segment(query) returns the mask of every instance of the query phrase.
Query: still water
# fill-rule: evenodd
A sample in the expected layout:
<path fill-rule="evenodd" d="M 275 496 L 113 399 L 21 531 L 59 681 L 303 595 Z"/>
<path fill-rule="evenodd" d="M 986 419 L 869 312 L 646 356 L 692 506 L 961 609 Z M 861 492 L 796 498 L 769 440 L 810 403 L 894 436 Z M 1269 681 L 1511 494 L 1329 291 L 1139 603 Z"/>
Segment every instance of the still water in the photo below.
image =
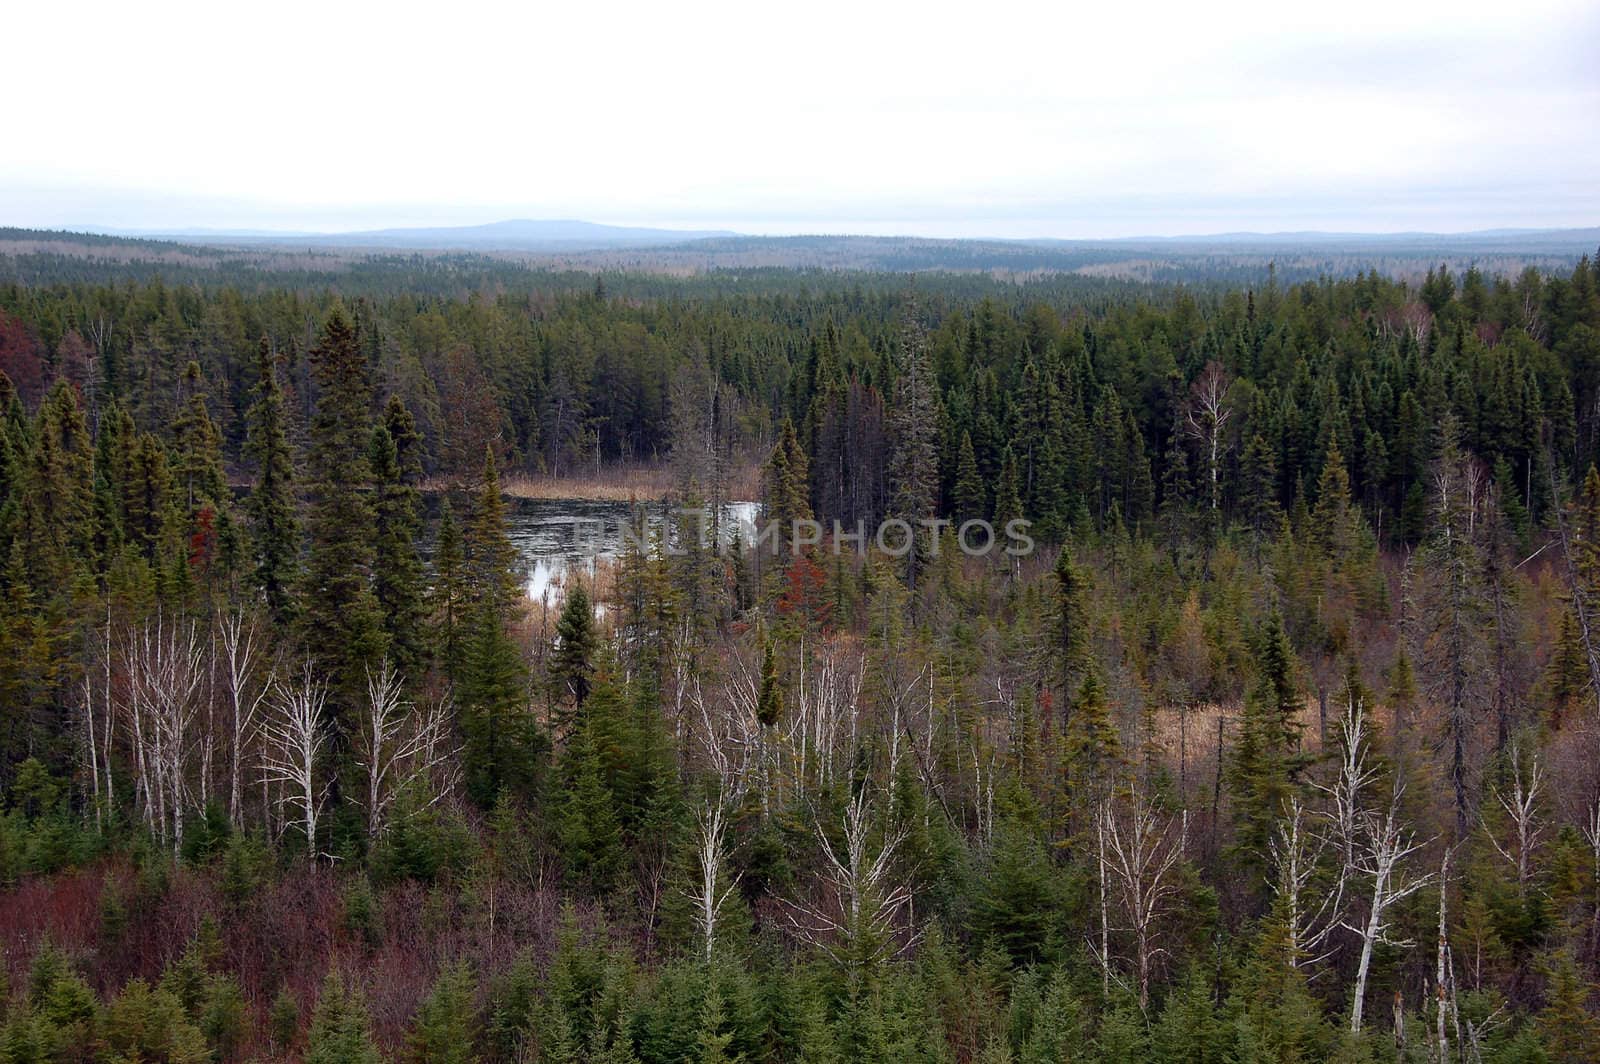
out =
<path fill-rule="evenodd" d="M 622 552 L 624 530 L 630 518 L 630 504 L 621 501 L 507 499 L 508 535 L 523 561 L 528 595 L 534 601 L 557 601 L 562 597 L 567 581 L 575 576 L 592 577 L 597 560 L 616 558 Z M 753 532 L 758 504 L 738 501 L 723 507 L 724 535 L 729 537 L 736 521 L 743 528 L 747 543 Z M 647 520 L 652 531 L 661 527 L 665 515 L 660 503 L 647 506 Z"/>

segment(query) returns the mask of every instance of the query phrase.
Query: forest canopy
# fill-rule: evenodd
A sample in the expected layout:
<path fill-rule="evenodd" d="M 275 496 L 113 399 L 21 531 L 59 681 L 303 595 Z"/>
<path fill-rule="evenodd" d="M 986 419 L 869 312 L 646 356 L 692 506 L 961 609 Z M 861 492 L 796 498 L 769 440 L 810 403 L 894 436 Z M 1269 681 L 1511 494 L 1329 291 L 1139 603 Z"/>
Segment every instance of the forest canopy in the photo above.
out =
<path fill-rule="evenodd" d="M 544 270 L 488 257 L 372 256 L 328 272 L 169 260 L 162 266 L 40 251 L 17 257 L 0 299 L 0 1061 L 1347 1060 L 1592 1061 L 1600 1032 L 1600 277 L 1592 259 L 1507 273 L 1440 262 L 1405 280 L 1374 269 L 1307 276 L 1237 265 L 1172 283 L 1060 274 L 1020 281 L 958 272 Z M 630 546 L 551 603 L 528 600 L 504 496 L 516 477 L 576 478 L 619 467 L 661 469 L 679 511 L 749 500 L 782 524 L 1030 522 L 1035 552 L 973 558 L 924 533 L 909 552 L 759 552 L 734 535 L 709 544 L 638 506 Z"/>

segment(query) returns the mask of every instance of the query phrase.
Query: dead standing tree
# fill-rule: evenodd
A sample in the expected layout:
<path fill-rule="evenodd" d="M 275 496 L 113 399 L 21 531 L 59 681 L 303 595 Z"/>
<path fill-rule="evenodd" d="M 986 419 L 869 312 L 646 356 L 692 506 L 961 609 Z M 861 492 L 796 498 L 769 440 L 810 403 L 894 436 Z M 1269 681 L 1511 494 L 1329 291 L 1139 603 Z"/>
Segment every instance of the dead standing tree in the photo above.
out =
<path fill-rule="evenodd" d="M 356 759 L 368 783 L 364 799 L 369 839 L 377 839 L 386 830 L 395 801 L 409 787 L 431 780 L 451 762 L 457 749 L 450 743 L 450 716 L 447 703 L 437 700 L 424 710 L 404 695 L 404 681 L 385 657 L 377 673 L 367 670 L 367 702 L 355 745 Z M 429 808 L 449 792 L 450 777 L 444 777 L 419 806 Z"/>
<path fill-rule="evenodd" d="M 1110 905 L 1115 902 L 1132 936 L 1137 987 L 1141 1010 L 1147 1009 L 1153 962 L 1166 950 L 1155 943 L 1159 925 L 1169 913 L 1182 888 L 1180 869 L 1187 843 L 1188 811 L 1162 816 L 1151 801 L 1137 790 L 1123 799 L 1107 798 L 1098 805 L 1096 819 L 1098 864 L 1101 902 L 1101 959 L 1105 984 L 1109 986 Z"/>
<path fill-rule="evenodd" d="M 242 778 L 244 774 L 244 750 L 254 737 L 259 725 L 260 714 L 267 701 L 274 680 L 275 664 L 266 662 L 266 640 L 255 615 L 233 609 L 219 618 L 217 644 L 230 717 L 230 774 L 229 819 L 236 829 L 242 826 Z"/>
<path fill-rule="evenodd" d="M 1525 765 L 1519 742 L 1513 741 L 1509 749 L 1509 779 L 1506 787 L 1496 785 L 1491 791 L 1507 821 L 1510 837 L 1503 842 L 1485 823 L 1484 830 L 1496 852 L 1515 869 L 1519 896 L 1526 896 L 1532 880 L 1533 860 L 1545 828 L 1540 807 L 1544 785 L 1544 772 L 1537 754 L 1530 755 Z"/>
<path fill-rule="evenodd" d="M 1414 943 L 1389 939 L 1389 911 L 1393 906 L 1432 883 L 1435 875 L 1409 876 L 1405 860 L 1427 844 L 1414 842 L 1414 834 L 1403 826 L 1402 801 L 1404 785 L 1396 780 L 1388 807 L 1384 813 L 1366 812 L 1361 815 L 1362 841 L 1354 863 L 1354 871 L 1370 880 L 1369 904 L 1365 921 L 1359 924 L 1344 922 L 1343 926 L 1360 936 L 1362 946 L 1357 971 L 1351 1017 L 1351 1032 L 1359 1035 L 1362 1026 L 1365 991 L 1375 947 L 1380 943 L 1407 947 Z"/>
<path fill-rule="evenodd" d="M 206 675 L 201 644 L 195 624 L 171 621 L 158 612 L 155 618 L 134 631 L 123 650 L 128 678 L 124 710 L 134 745 L 133 762 L 136 795 L 143 810 L 147 826 L 161 841 L 170 842 L 175 855 L 182 849 L 186 808 L 189 802 L 189 765 L 194 749 L 194 725 L 200 709 L 200 694 Z"/>
<path fill-rule="evenodd" d="M 694 841 L 699 875 L 688 892 L 694 923 L 702 938 L 704 960 L 708 965 L 712 960 L 719 922 L 725 905 L 737 888 L 739 876 L 727 876 L 726 863 L 728 854 L 727 835 L 730 808 L 737 800 L 737 795 L 731 795 L 720 786 L 715 795 L 707 796 L 696 810 Z"/>
<path fill-rule="evenodd" d="M 1328 939 L 1341 924 L 1347 895 L 1355 873 L 1366 792 L 1381 774 L 1370 760 L 1369 726 L 1362 702 L 1351 700 L 1340 723 L 1340 764 L 1333 783 L 1316 788 L 1326 797 L 1326 807 L 1316 812 L 1308 810 L 1298 795 L 1291 797 L 1287 816 L 1278 824 L 1270 844 L 1276 876 L 1271 886 L 1284 908 L 1289 966 L 1302 967 L 1322 961 L 1329 955 Z M 1308 895 L 1330 849 L 1338 863 L 1332 886 L 1314 901 Z"/>
<path fill-rule="evenodd" d="M 309 862 L 315 866 L 318 855 L 316 840 L 319 815 L 332 783 L 331 777 L 319 781 L 318 771 L 329 736 L 326 717 L 327 685 L 316 676 L 311 663 L 307 661 L 296 679 L 275 689 L 271 712 L 262 726 L 262 771 L 265 782 L 281 786 L 277 803 L 291 815 L 288 822 L 300 825 L 306 836 Z"/>
<path fill-rule="evenodd" d="M 888 828 L 879 833 L 874 824 L 874 812 L 864 788 L 848 802 L 843 819 L 843 847 L 837 849 L 819 824 L 816 831 L 824 860 L 817 899 L 795 905 L 788 920 L 801 940 L 819 949 L 851 973 L 867 971 L 911 945 L 917 937 L 914 931 L 897 943 L 902 913 L 910 909 L 912 897 L 909 885 L 896 879 L 898 852 L 906 837 L 903 829 Z"/>
<path fill-rule="evenodd" d="M 1226 372 L 1218 362 L 1207 363 L 1192 387 L 1183 422 L 1184 432 L 1198 443 L 1206 461 L 1206 472 L 1209 488 L 1209 509 L 1214 514 L 1218 511 L 1220 502 L 1220 464 L 1223 452 L 1223 435 L 1233 412 L 1225 406 L 1230 384 Z"/>

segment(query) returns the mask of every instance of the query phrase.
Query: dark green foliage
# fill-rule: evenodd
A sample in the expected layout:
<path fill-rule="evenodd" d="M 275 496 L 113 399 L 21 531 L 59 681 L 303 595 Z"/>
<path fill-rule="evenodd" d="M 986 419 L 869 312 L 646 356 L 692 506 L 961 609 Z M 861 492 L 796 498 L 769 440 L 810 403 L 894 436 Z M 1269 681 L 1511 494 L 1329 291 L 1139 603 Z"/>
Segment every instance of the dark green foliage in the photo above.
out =
<path fill-rule="evenodd" d="M 478 1058 L 474 1050 L 479 1026 L 474 1002 L 476 983 L 470 967 L 463 961 L 442 970 L 429 994 L 419 1007 L 408 1040 L 409 1058 L 419 1064 L 473 1064 Z"/>
<path fill-rule="evenodd" d="M 551 674 L 556 690 L 556 697 L 563 700 L 570 699 L 572 718 L 580 717 L 591 687 L 596 645 L 592 606 L 587 591 L 581 583 L 575 583 L 567 593 L 557 626 L 555 647 L 551 659 Z"/>
<path fill-rule="evenodd" d="M 920 310 L 908 310 L 903 278 L 710 274 L 689 280 L 525 274 L 451 257 L 448 294 L 436 263 L 347 265 L 348 312 L 310 280 L 301 289 L 0 284 L 0 307 L 65 375 L 83 323 L 113 319 L 88 411 L 71 385 L 0 386 L 0 864 L 13 989 L 1 991 L 0 1064 L 125 1059 L 508 1060 L 1372 1061 L 1433 1055 L 1435 919 L 1445 903 L 1463 1028 L 1449 1057 L 1473 1058 L 1465 1024 L 1504 1019 L 1483 1041 L 1483 1060 L 1587 1060 L 1596 1034 L 1588 637 L 1600 566 L 1600 437 L 1600 305 L 1592 264 L 1516 278 L 1431 276 L 1432 327 L 1412 330 L 1419 290 L 1375 275 L 1244 291 L 1039 277 L 1003 288 L 980 276 L 919 276 Z M 820 547 L 798 562 L 697 548 L 684 514 L 567 593 L 558 619 L 528 608 L 500 472 L 612 475 L 616 459 L 646 467 L 671 446 L 685 502 L 756 481 L 770 517 L 874 522 L 886 515 L 1033 521 L 1033 557 L 959 558 L 947 535 L 912 564 Z M 1300 918 L 1340 922 L 1321 948 L 1292 950 L 1275 832 L 1296 797 L 1313 832 L 1329 832 L 1336 741 L 1307 729 L 1322 693 L 1334 719 L 1348 696 L 1371 712 L 1369 815 L 1403 782 L 1404 878 L 1427 874 L 1453 841 L 1457 874 L 1396 906 L 1370 972 L 1364 1032 L 1345 1033 L 1372 873 L 1358 867 L 1329 911 L 1344 841 L 1313 841 Z M 294 859 L 279 783 L 262 790 L 251 733 L 237 824 L 206 803 L 231 782 L 226 683 L 211 650 L 215 611 L 255 601 L 275 618 L 252 692 L 309 650 L 335 685 L 333 732 L 317 766 L 330 859 Z M 357 801 L 367 767 L 352 732 L 368 665 L 388 653 L 420 707 L 447 706 L 443 762 L 425 775 L 398 764 L 387 830 L 368 840 Z M 1103 960 L 1096 809 L 1142 810 L 1184 843 L 1150 927 L 1148 1002 L 1139 1007 L 1135 888 L 1109 875 Z M 149 769 L 169 680 L 137 685 L 137 638 L 159 610 L 198 625 L 202 671 L 175 769 Z M 1500 795 L 1536 754 L 1546 775 L 1528 876 L 1517 879 Z M 724 903 L 709 952 L 689 898 L 704 880 L 696 813 L 720 794 L 727 824 L 709 879 Z M 1230 375 L 1228 428 L 1215 453 L 1187 418 L 1196 375 L 1215 362 Z M 147 815 L 176 776 L 186 807 L 182 854 L 153 843 Z M 229 562 L 225 472 L 248 478 L 249 556 Z M 471 477 L 482 455 L 482 478 L 424 518 L 427 477 Z M 305 1032 L 294 993 L 335 975 Z M 860 796 L 871 814 L 850 839 L 841 812 Z M 287 340 L 326 319 L 315 353 Z M 1357 817 L 1358 858 L 1377 822 Z"/>
<path fill-rule="evenodd" d="M 383 618 L 389 657 L 402 675 L 415 681 L 421 674 L 426 658 L 424 623 L 424 573 L 418 546 L 421 538 L 420 495 L 415 484 L 421 475 L 420 440 L 412 417 L 397 395 L 385 407 L 383 419 L 374 426 L 368 453 L 374 481 L 375 559 L 373 591 Z"/>
<path fill-rule="evenodd" d="M 1298 774 L 1308 761 L 1301 751 L 1299 717 L 1304 704 L 1294 673 L 1294 655 L 1277 612 L 1270 613 L 1258 641 L 1256 687 L 1246 702 L 1227 775 L 1234 795 L 1238 845 L 1248 860 L 1265 860 L 1267 841 L 1294 788 Z"/>
<path fill-rule="evenodd" d="M 274 619 L 281 625 L 292 620 L 295 603 L 291 590 L 296 586 L 300 553 L 300 537 L 293 456 L 287 433 L 285 403 L 273 352 L 267 337 L 262 337 L 259 348 L 256 382 L 247 414 L 248 432 L 243 454 L 254 466 L 255 482 L 245 502 L 254 562 L 253 580 Z"/>
<path fill-rule="evenodd" d="M 303 609 L 300 620 L 305 645 L 323 660 L 334 685 L 340 711 L 350 715 L 363 692 L 367 669 L 375 669 L 386 648 L 382 614 L 372 585 L 375 557 L 375 521 L 369 484 L 372 478 L 368 455 L 371 435 L 370 390 L 358 334 L 337 307 L 327 318 L 319 345 L 310 353 L 314 376 L 319 391 L 311 425 L 307 468 L 309 549 L 302 579 Z"/>
<path fill-rule="evenodd" d="M 381 1064 L 383 1058 L 372 1040 L 370 1019 L 364 995 L 339 972 L 331 971 L 324 982 L 311 1022 L 305 1059 L 308 1064 Z"/>

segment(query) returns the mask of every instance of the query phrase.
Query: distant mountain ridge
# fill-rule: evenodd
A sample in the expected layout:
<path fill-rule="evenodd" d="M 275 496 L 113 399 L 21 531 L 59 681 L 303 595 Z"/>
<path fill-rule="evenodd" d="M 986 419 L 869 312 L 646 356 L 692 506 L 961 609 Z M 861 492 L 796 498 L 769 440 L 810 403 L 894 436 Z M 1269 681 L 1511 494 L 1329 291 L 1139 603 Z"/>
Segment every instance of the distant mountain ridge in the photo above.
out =
<path fill-rule="evenodd" d="M 516 219 L 471 226 L 407 227 L 342 232 L 276 232 L 257 230 L 104 230 L 107 234 L 159 239 L 167 238 L 206 243 L 297 245 L 320 247 L 495 251 L 534 250 L 550 251 L 653 246 L 710 238 L 739 236 L 736 232 L 723 230 L 682 230 L 608 225 L 579 220 L 543 220 Z"/>
<path fill-rule="evenodd" d="M 163 230 L 84 227 L 89 232 L 136 239 L 178 240 L 190 243 L 352 249 L 396 249 L 524 252 L 567 252 L 677 247 L 702 251 L 792 246 L 797 242 L 878 247 L 889 245 L 977 249 L 1028 248 L 1070 250 L 1152 248 L 1378 248 L 1394 246 L 1497 249 L 1509 244 L 1545 249 L 1579 248 L 1591 251 L 1600 243 L 1600 227 L 1556 229 L 1505 228 L 1449 233 L 1427 232 L 1245 231 L 1173 236 L 1149 235 L 1106 238 L 1036 238 L 868 236 L 845 233 L 817 233 L 782 236 L 751 235 L 728 230 L 695 230 L 613 225 L 574 219 L 514 219 L 470 226 L 406 227 L 334 232 L 191 228 Z"/>
<path fill-rule="evenodd" d="M 64 257 L 96 262 L 91 268 L 108 274 L 142 270 L 151 275 L 197 269 L 213 277 L 233 270 L 326 273 L 352 268 L 395 269 L 401 260 L 420 259 L 417 270 L 473 270 L 618 271 L 685 275 L 753 270 L 986 273 L 1016 281 L 1065 273 L 1098 279 L 1164 283 L 1221 282 L 1250 286 L 1274 275 L 1281 280 L 1345 277 L 1373 270 L 1398 278 L 1419 278 L 1437 267 L 1514 277 L 1527 268 L 1567 269 L 1600 246 L 1600 227 L 1455 233 L 1233 233 L 1204 236 L 1012 240 L 843 235 L 756 236 L 707 231 L 611 226 L 588 222 L 516 220 L 468 227 L 400 228 L 331 234 L 151 233 L 109 235 L 0 228 L 0 276 L 57 275 Z"/>

